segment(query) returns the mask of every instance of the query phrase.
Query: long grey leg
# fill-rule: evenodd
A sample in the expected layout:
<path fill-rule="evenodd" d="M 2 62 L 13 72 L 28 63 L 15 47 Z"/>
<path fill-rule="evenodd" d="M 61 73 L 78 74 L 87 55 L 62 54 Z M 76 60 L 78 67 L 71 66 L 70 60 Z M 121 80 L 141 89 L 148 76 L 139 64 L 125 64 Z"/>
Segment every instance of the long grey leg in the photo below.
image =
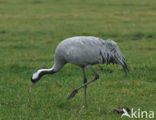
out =
<path fill-rule="evenodd" d="M 84 96 L 85 102 L 85 106 L 87 106 L 87 100 L 86 91 L 87 85 L 85 85 L 84 88 Z M 84 78 L 84 84 L 87 83 L 87 79 L 85 71 L 85 70 L 84 66 L 82 69 Z"/>
<path fill-rule="evenodd" d="M 91 65 L 89 66 L 88 66 L 92 71 L 94 73 L 95 77 L 94 79 L 89 81 L 90 82 L 85 83 L 81 86 L 73 91 L 69 96 L 67 99 L 69 99 L 75 96 L 78 91 L 83 87 L 84 87 L 93 82 L 99 78 L 99 76 L 95 71 Z"/>
<path fill-rule="evenodd" d="M 88 82 L 84 84 L 78 88 L 76 89 L 78 90 L 87 85 L 93 82 L 99 78 L 99 76 L 91 65 L 87 66 L 91 69 L 95 76 L 96 77 L 92 80 L 91 80 Z"/>

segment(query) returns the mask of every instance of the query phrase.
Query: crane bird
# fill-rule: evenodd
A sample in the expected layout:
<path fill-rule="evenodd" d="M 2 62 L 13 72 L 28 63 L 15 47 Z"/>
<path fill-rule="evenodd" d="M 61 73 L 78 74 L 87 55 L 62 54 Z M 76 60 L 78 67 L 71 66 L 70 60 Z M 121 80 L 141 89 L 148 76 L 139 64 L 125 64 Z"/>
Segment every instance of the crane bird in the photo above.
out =
<path fill-rule="evenodd" d="M 86 91 L 87 85 L 91 83 L 99 78 L 99 76 L 92 66 L 92 65 L 97 64 L 102 64 L 106 63 L 107 64 L 111 63 L 120 64 L 123 68 L 126 73 L 128 70 L 125 60 L 118 47 L 116 43 L 112 40 L 104 40 L 96 37 L 90 36 L 78 36 L 74 37 L 68 38 L 60 42 L 55 51 L 55 55 L 54 64 L 50 69 L 42 69 L 38 70 L 34 73 L 33 73 L 31 78 L 32 84 L 30 88 L 30 92 L 32 89 L 32 88 L 37 81 L 44 75 L 49 74 L 53 74 L 59 71 L 66 63 L 70 63 L 74 64 L 78 66 L 82 69 L 82 71 L 84 78 L 84 84 L 80 86 L 80 87 L 76 89 L 69 95 L 68 99 L 69 99 L 75 96 L 76 93 L 82 88 L 84 88 L 84 100 L 85 104 L 83 105 L 87 106 L 87 102 Z M 87 82 L 87 80 L 85 70 L 86 67 L 89 67 L 94 74 L 95 75 L 94 79 Z"/>

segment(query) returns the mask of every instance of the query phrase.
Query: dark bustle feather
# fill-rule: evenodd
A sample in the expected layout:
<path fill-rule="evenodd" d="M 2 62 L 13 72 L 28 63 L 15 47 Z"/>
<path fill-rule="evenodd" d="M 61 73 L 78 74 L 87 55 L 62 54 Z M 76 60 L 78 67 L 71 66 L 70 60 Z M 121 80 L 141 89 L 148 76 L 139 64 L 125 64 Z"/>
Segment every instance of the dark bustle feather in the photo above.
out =
<path fill-rule="evenodd" d="M 124 60 L 123 62 L 124 64 L 122 66 L 125 72 L 125 73 L 129 72 L 129 70 L 126 63 L 125 62 Z"/>

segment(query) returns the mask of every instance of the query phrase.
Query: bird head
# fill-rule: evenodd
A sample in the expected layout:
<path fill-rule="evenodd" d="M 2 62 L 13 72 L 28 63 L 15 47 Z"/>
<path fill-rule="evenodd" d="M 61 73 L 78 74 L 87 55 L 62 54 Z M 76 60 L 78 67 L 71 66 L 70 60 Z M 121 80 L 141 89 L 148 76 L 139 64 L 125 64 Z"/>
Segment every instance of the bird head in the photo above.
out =
<path fill-rule="evenodd" d="M 31 77 L 31 80 L 32 84 L 30 88 L 30 92 L 31 92 L 33 87 L 35 84 L 40 78 L 39 72 L 37 71 L 38 72 L 34 72 Z"/>
<path fill-rule="evenodd" d="M 39 72 L 37 71 L 33 73 L 31 77 L 31 79 L 32 83 L 36 83 L 39 79 L 40 77 L 39 76 Z"/>

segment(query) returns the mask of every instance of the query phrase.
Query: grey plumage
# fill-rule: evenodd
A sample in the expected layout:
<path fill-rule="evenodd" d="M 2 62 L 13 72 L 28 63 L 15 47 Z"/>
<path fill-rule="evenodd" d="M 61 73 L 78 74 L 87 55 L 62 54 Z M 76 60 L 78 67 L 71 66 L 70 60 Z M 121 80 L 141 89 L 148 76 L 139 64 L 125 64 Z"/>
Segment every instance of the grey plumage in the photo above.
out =
<path fill-rule="evenodd" d="M 56 68 L 59 70 L 62 65 L 69 62 L 70 63 L 80 66 L 84 66 L 89 65 L 106 63 L 108 64 L 112 62 L 113 63 L 117 63 L 123 66 L 124 68 L 124 58 L 122 54 L 121 54 L 117 45 L 114 41 L 110 40 L 103 40 L 99 38 L 95 37 L 87 36 L 78 36 L 80 37 L 75 37 L 69 38 L 64 40 L 57 46 L 55 54 L 55 66 L 60 66 Z"/>
<path fill-rule="evenodd" d="M 67 63 L 71 63 L 76 65 L 79 66 L 84 69 L 86 66 L 90 66 L 91 70 L 94 72 L 96 80 L 98 75 L 91 66 L 91 65 L 98 64 L 102 64 L 106 63 L 107 64 L 111 63 L 120 64 L 123 68 L 125 72 L 128 70 L 125 61 L 125 59 L 121 53 L 116 43 L 112 40 L 103 40 L 99 38 L 91 36 L 78 36 L 76 37 L 68 38 L 59 43 L 55 51 L 55 58 L 53 67 L 49 69 L 41 69 L 36 72 L 33 74 L 31 79 L 33 83 L 37 82 L 41 77 L 42 76 L 46 74 L 51 74 L 57 72 Z M 85 82 L 86 85 L 81 85 L 86 88 L 85 89 L 86 91 L 87 81 L 86 79 Z M 76 91 L 75 94 L 77 93 Z"/>

